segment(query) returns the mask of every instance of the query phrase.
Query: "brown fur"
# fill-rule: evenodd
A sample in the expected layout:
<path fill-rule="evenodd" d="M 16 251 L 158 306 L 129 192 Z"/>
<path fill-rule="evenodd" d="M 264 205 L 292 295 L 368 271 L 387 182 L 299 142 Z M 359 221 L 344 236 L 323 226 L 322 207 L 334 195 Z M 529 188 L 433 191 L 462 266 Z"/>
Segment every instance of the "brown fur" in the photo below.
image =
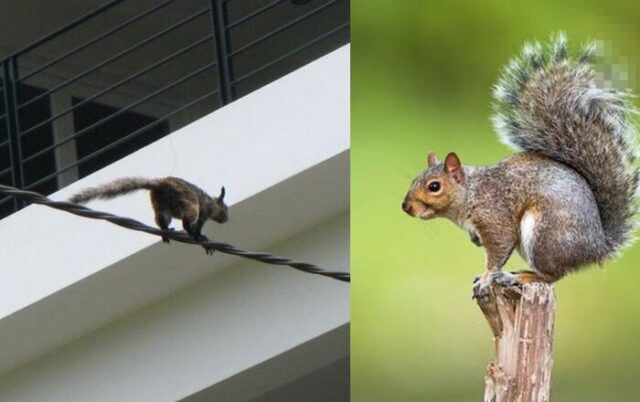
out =
<path fill-rule="evenodd" d="M 168 177 L 159 179 L 133 178 L 124 178 L 93 188 L 86 189 L 71 197 L 69 201 L 77 203 L 84 203 L 94 199 L 109 199 L 141 189 L 149 190 L 152 206 L 155 213 L 155 222 L 162 229 L 168 229 L 172 218 L 181 219 L 186 232 L 197 240 L 203 240 L 207 238 L 201 234 L 201 230 L 206 220 L 211 219 L 222 224 L 228 220 L 227 207 L 223 200 L 224 196 L 224 187 L 219 197 L 212 197 L 198 187 L 182 179 L 173 177 Z M 168 243 L 169 239 L 163 235 L 163 241 Z"/>

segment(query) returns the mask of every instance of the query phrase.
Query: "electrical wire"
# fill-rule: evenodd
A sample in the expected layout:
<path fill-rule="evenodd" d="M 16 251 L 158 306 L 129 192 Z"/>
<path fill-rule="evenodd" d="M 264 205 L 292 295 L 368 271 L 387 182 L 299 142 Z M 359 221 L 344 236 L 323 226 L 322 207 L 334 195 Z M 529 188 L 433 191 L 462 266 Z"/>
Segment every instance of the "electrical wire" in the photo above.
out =
<path fill-rule="evenodd" d="M 329 271 L 313 264 L 297 261 L 263 252 L 252 252 L 239 249 L 232 245 L 210 240 L 197 240 L 189 236 L 186 232 L 169 230 L 163 230 L 149 226 L 130 218 L 117 216 L 109 213 L 94 210 L 81 205 L 65 201 L 54 201 L 36 192 L 23 190 L 10 186 L 0 184 L 0 194 L 10 195 L 38 204 L 87 218 L 104 220 L 125 228 L 158 236 L 163 236 L 178 242 L 200 245 L 208 251 L 213 250 L 254 260 L 273 265 L 288 266 L 304 272 L 328 277 L 345 282 L 350 282 L 350 272 Z"/>

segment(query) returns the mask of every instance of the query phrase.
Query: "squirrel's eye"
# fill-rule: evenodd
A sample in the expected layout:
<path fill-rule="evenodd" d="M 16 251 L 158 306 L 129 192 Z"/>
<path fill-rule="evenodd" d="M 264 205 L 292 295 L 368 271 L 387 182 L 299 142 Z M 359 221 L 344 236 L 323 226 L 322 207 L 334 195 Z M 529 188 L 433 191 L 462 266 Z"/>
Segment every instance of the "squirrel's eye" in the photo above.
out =
<path fill-rule="evenodd" d="M 428 186 L 429 191 L 434 192 L 436 192 L 440 190 L 440 183 L 438 182 L 431 182 Z"/>

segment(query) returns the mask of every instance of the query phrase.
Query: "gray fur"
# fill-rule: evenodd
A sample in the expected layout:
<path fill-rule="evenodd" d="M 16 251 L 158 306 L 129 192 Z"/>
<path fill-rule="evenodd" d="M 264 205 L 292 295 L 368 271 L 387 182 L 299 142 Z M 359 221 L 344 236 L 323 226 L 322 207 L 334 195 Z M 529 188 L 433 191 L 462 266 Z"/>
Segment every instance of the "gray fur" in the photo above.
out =
<path fill-rule="evenodd" d="M 110 199 L 142 189 L 151 190 L 158 187 L 159 183 L 158 179 L 152 179 L 137 177 L 131 177 L 127 178 L 121 178 L 97 187 L 87 188 L 72 196 L 69 200 L 71 202 L 80 204 L 88 202 L 94 199 Z"/>
<path fill-rule="evenodd" d="M 585 178 L 595 196 L 605 235 L 608 253 L 613 253 L 629 241 L 634 224 L 632 217 L 636 211 L 635 202 L 638 171 L 633 165 L 636 150 L 634 142 L 637 132 L 629 115 L 635 112 L 627 93 L 611 88 L 597 87 L 595 79 L 595 72 L 592 64 L 595 53 L 595 45 L 588 44 L 574 62 L 569 58 L 564 35 L 559 33 L 550 45 L 550 57 L 545 57 L 539 44 L 525 45 L 523 55 L 513 60 L 505 70 L 494 91 L 496 113 L 493 119 L 494 125 L 504 142 L 517 149 L 545 155 L 574 169 Z"/>

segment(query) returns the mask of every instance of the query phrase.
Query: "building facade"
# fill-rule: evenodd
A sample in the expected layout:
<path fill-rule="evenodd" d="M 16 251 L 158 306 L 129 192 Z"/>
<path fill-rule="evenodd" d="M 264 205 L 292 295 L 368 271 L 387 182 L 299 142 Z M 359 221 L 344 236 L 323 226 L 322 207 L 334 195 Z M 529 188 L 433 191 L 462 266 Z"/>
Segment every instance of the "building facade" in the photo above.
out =
<path fill-rule="evenodd" d="M 204 234 L 245 249 L 268 251 L 343 272 L 349 268 L 349 1 L 254 1 L 226 0 L 122 1 L 105 2 L 10 2 L 6 15 L 15 15 L 16 31 L 4 37 L 0 139 L 0 179 L 2 183 L 47 194 L 51 199 L 64 199 L 80 189 L 125 176 L 180 176 L 215 194 L 224 184 L 230 209 L 230 222 L 205 224 Z M 0 199 L 0 256 L 0 357 L 0 400 L 23 401 L 112 400 L 329 401 L 348 401 L 348 366 L 349 288 L 344 282 L 217 253 L 208 257 L 199 246 L 161 243 L 158 238 L 4 197 Z M 142 192 L 108 202 L 94 202 L 90 207 L 154 224 L 148 196 Z M 25 43 L 24 23 L 40 28 L 42 37 Z"/>

